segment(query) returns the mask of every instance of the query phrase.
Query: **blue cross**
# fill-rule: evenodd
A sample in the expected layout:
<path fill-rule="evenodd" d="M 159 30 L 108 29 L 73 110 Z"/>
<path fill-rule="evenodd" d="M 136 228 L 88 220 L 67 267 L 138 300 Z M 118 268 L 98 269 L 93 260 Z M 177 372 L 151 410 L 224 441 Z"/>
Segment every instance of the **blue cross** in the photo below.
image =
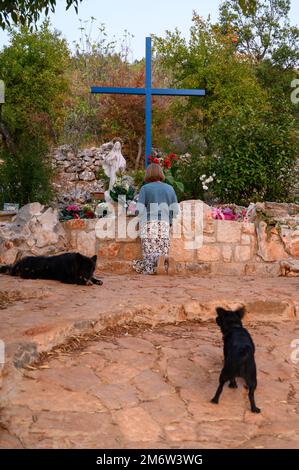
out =
<path fill-rule="evenodd" d="M 146 156 L 145 154 L 146 167 L 150 163 L 148 158 L 151 154 L 152 150 L 152 95 L 179 96 L 205 96 L 205 90 L 199 89 L 160 89 L 152 88 L 152 50 L 151 37 L 146 37 L 146 73 L 145 88 L 125 88 L 103 87 L 91 87 L 91 93 L 104 94 L 124 94 L 145 95 L 146 99 Z"/>

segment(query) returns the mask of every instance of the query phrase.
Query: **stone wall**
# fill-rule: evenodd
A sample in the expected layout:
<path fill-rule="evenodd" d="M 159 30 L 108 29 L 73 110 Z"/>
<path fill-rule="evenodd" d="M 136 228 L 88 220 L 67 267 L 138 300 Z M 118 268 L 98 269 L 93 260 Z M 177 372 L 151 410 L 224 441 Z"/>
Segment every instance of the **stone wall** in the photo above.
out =
<path fill-rule="evenodd" d="M 203 246 L 195 249 L 186 249 L 185 243 L 189 240 L 192 234 L 185 230 L 183 238 L 177 239 L 173 238 L 171 244 L 171 255 L 175 258 L 177 274 L 187 273 L 202 275 L 251 275 L 274 276 L 281 275 L 281 261 L 297 263 L 299 268 L 299 253 L 299 230 L 285 228 L 283 232 L 277 228 L 273 228 L 269 231 L 265 222 L 256 223 L 237 222 L 211 219 L 211 208 L 205 205 L 203 225 Z M 115 236 L 102 239 L 97 237 L 96 224 L 115 223 L 102 218 L 102 221 L 70 221 L 63 224 L 72 250 L 77 250 L 89 256 L 98 253 L 98 270 L 121 273 L 127 273 L 132 272 L 132 260 L 141 258 L 141 250 L 140 239 L 122 238 L 117 232 Z M 186 204 L 191 204 L 190 201 L 181 204 L 182 208 Z M 127 225 L 133 219 L 127 218 Z M 193 224 L 197 222 L 193 220 Z"/>
<path fill-rule="evenodd" d="M 62 225 L 59 221 L 58 209 L 46 207 L 38 203 L 34 203 L 23 207 L 11 222 L 4 222 L 0 223 L 0 264 L 12 264 L 19 259 L 25 256 L 51 255 L 67 251 L 68 247 L 67 237 Z"/>
<path fill-rule="evenodd" d="M 95 147 L 83 150 L 76 151 L 71 145 L 64 145 L 55 149 L 52 156 L 52 165 L 56 173 L 54 187 L 57 192 L 58 198 L 58 202 L 63 203 L 75 202 L 80 203 L 87 203 L 91 198 L 91 193 L 95 191 L 102 191 L 104 188 L 104 182 L 97 180 L 97 174 L 105 157 L 113 147 L 113 142 L 109 142 L 99 147 Z"/>
<path fill-rule="evenodd" d="M 179 238 L 172 237 L 171 246 L 171 256 L 175 257 L 177 274 L 218 275 L 261 275 L 265 276 L 292 275 L 299 275 L 299 217 L 296 206 L 265 203 L 261 206 L 264 215 L 273 217 L 281 223 L 277 226 L 268 225 L 263 221 L 253 223 L 218 220 L 214 220 L 211 215 L 211 207 L 203 205 L 203 245 L 192 249 L 186 247 L 186 243 L 193 239 L 194 231 L 199 219 L 195 216 L 195 201 L 181 202 L 181 210 L 185 212 L 185 206 L 191 206 L 193 212 L 190 228 L 182 218 L 174 230 L 181 230 L 183 236 Z M 50 208 L 34 203 L 22 208 L 12 222 L 0 223 L 0 264 L 12 264 L 18 259 L 27 255 L 49 255 L 69 251 L 77 251 L 87 256 L 98 255 L 98 271 L 125 273 L 132 273 L 132 260 L 141 258 L 141 244 L 139 238 L 132 239 L 117 232 L 110 235 L 100 236 L 99 228 L 110 224 L 118 226 L 117 219 L 110 218 L 90 220 L 76 220 L 60 223 L 57 209 Z M 133 218 L 125 218 L 127 226 L 137 220 Z"/>

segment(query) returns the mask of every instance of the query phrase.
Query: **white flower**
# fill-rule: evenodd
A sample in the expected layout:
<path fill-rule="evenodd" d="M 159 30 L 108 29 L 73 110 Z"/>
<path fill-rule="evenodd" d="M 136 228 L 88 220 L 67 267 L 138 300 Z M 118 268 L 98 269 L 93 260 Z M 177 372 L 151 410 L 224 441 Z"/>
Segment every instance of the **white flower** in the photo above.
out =
<path fill-rule="evenodd" d="M 203 188 L 204 190 L 208 190 L 209 189 L 208 186 L 204 185 L 203 184 Z"/>

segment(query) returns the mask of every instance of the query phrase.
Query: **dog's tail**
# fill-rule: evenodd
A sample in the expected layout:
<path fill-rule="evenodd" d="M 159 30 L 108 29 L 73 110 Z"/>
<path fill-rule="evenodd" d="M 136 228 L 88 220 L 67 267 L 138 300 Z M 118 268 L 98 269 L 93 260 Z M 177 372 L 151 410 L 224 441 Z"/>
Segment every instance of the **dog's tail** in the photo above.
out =
<path fill-rule="evenodd" d="M 9 265 L 0 265 L 0 274 L 10 274 L 11 272 L 11 266 Z"/>

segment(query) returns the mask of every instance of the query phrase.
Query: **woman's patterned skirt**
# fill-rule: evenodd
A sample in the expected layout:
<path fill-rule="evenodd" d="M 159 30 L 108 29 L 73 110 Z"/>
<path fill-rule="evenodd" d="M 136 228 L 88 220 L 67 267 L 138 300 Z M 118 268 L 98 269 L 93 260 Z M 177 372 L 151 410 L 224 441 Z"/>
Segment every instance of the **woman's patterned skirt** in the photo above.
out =
<path fill-rule="evenodd" d="M 143 260 L 133 260 L 133 267 L 136 272 L 142 274 L 150 274 L 148 275 L 156 274 L 158 260 L 161 255 L 167 256 L 169 254 L 170 244 L 170 226 L 168 222 L 155 220 L 156 221 L 149 221 L 142 225 L 140 234 L 142 246 L 142 252 Z"/>

